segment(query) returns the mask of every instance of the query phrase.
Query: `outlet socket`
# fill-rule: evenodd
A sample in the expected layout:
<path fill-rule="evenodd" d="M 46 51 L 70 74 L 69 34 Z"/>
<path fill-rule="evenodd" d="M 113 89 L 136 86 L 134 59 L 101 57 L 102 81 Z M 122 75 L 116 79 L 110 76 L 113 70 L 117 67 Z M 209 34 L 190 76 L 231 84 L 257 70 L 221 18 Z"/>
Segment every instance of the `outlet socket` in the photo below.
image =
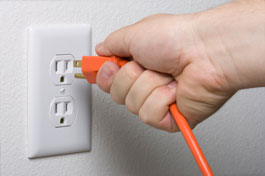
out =
<path fill-rule="evenodd" d="M 75 119 L 76 119 L 77 111 L 75 100 L 70 96 L 67 96 L 63 97 L 58 97 L 54 98 L 51 104 L 50 109 L 50 118 L 52 122 L 56 128 L 61 127 L 69 127 L 73 124 Z"/>
<path fill-rule="evenodd" d="M 72 84 L 73 80 L 74 80 L 73 67 L 74 56 L 70 54 L 57 54 L 52 60 L 50 66 L 50 77 L 54 84 L 58 86 L 59 85 L 67 85 Z"/>

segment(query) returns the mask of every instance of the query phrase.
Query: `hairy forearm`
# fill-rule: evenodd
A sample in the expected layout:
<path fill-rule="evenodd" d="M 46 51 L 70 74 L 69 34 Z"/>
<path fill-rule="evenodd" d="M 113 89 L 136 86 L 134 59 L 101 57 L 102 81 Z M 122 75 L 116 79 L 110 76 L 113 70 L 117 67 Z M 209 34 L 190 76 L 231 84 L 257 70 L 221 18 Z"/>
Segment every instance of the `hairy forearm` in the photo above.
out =
<path fill-rule="evenodd" d="M 265 86 L 265 0 L 238 0 L 220 7 L 196 14 L 195 15 L 195 27 L 200 39 L 205 46 L 208 57 L 211 59 L 213 64 L 221 70 L 234 90 L 253 87 Z"/>

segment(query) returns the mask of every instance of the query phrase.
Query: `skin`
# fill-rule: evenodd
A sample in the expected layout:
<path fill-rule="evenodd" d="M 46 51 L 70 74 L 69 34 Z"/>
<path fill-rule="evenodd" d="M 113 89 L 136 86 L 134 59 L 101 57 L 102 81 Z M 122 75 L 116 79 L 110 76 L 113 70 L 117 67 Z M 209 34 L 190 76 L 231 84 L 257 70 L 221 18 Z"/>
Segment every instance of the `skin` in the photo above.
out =
<path fill-rule="evenodd" d="M 183 15 L 160 14 L 147 17 L 136 23 L 122 28 L 110 34 L 104 41 L 96 46 L 97 55 L 128 57 L 133 59 L 121 68 L 111 62 L 106 62 L 101 68 L 97 77 L 97 84 L 104 91 L 110 94 L 114 102 L 121 104 L 125 104 L 129 111 L 137 115 L 143 122 L 156 128 L 175 133 L 178 129 L 169 112 L 169 105 L 176 102 L 179 110 L 186 118 L 192 128 L 215 112 L 238 90 L 248 88 L 265 86 L 265 0 L 241 0 L 232 2 L 223 6 L 213 9 L 198 13 Z"/>

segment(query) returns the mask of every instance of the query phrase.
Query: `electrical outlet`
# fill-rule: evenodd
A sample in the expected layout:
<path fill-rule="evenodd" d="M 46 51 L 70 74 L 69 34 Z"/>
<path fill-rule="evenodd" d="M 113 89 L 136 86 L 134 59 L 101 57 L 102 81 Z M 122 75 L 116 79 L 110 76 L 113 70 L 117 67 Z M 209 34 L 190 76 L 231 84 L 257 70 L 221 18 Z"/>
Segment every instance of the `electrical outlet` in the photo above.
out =
<path fill-rule="evenodd" d="M 33 26 L 28 28 L 28 157 L 32 158 L 56 155 L 87 151 L 89 151 L 91 146 L 91 106 L 91 97 L 90 93 L 91 89 L 91 85 L 86 82 L 88 81 L 74 79 L 74 74 L 81 71 L 73 67 L 73 61 L 76 59 L 81 59 L 83 55 L 91 55 L 91 28 L 89 25 L 82 24 L 78 25 L 55 25 Z"/>

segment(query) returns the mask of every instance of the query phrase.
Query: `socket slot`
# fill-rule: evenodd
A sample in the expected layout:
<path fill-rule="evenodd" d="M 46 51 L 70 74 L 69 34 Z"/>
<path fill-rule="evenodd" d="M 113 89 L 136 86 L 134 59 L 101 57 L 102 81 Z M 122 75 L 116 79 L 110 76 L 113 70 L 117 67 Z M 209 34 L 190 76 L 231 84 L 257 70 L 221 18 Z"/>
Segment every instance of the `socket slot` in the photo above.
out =
<path fill-rule="evenodd" d="M 64 83 L 65 82 L 65 78 L 66 77 L 62 76 L 60 78 L 60 83 Z"/>
<path fill-rule="evenodd" d="M 68 69 L 72 67 L 70 65 L 69 66 L 70 62 L 71 61 L 67 61 L 66 60 L 65 65 L 66 72 L 70 72 L 72 71 Z"/>
<path fill-rule="evenodd" d="M 63 125 L 65 124 L 65 120 L 63 116 L 60 120 L 60 124 Z"/>

